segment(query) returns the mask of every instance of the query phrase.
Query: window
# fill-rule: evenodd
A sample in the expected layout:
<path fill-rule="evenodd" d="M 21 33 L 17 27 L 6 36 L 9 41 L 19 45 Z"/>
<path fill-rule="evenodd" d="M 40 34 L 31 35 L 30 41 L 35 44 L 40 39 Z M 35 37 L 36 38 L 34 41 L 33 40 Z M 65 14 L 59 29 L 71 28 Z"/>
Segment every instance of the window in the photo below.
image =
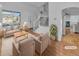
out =
<path fill-rule="evenodd" d="M 17 26 L 17 28 L 20 23 L 21 19 L 20 20 L 21 16 L 21 13 L 19 12 L 6 10 L 2 10 L 2 20 L 1 20 L 3 27 L 6 27 L 4 28 L 11 30 L 9 29 L 14 29 L 15 27 L 16 26 Z M 8 29 L 8 27 L 9 27 L 9 28 Z"/>

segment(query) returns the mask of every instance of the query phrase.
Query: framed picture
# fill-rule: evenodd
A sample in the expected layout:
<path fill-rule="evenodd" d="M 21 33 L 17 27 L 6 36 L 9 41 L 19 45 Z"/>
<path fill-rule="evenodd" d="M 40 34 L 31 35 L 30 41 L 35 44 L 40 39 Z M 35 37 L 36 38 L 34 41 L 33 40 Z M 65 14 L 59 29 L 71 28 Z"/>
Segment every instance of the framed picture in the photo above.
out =
<path fill-rule="evenodd" d="M 40 17 L 40 26 L 48 26 L 49 22 L 48 17 Z"/>
<path fill-rule="evenodd" d="M 66 27 L 70 27 L 70 21 L 66 21 Z"/>

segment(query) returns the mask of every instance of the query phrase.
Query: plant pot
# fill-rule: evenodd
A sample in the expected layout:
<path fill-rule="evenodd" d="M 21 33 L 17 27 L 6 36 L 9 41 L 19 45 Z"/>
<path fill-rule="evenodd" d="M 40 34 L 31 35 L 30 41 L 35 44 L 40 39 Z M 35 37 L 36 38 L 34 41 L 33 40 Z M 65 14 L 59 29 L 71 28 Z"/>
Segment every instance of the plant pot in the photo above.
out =
<path fill-rule="evenodd" d="M 51 34 L 51 39 L 54 40 L 56 39 L 56 37 L 52 35 Z"/>

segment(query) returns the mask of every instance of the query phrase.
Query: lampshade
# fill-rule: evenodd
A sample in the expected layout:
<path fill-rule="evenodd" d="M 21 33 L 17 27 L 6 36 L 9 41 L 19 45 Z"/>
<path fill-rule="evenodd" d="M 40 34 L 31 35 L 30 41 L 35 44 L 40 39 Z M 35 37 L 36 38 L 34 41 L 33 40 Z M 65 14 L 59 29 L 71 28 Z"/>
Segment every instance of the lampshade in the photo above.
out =
<path fill-rule="evenodd" d="M 23 25 L 23 27 L 27 26 L 29 29 L 30 25 L 29 22 L 24 22 Z"/>
<path fill-rule="evenodd" d="M 27 26 L 27 22 L 25 22 L 24 21 L 23 26 Z"/>
<path fill-rule="evenodd" d="M 25 26 L 27 23 L 28 22 L 24 22 Z"/>

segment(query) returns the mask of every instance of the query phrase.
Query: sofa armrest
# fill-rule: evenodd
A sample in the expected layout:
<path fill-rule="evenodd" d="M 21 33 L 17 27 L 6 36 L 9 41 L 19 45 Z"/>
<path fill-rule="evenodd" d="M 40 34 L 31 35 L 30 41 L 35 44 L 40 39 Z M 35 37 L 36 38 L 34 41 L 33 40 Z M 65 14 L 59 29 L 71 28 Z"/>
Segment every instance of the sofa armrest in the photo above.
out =
<path fill-rule="evenodd" d="M 34 38 L 34 40 L 40 43 L 41 43 L 40 39 L 41 37 L 40 36 L 36 36 L 32 34 L 28 34 L 28 39 L 30 37 Z"/>
<path fill-rule="evenodd" d="M 20 51 L 16 48 L 15 44 L 13 42 L 13 56 L 19 56 L 20 55 Z"/>
<path fill-rule="evenodd" d="M 18 48 L 14 42 L 13 43 L 13 56 L 19 56 L 20 54 L 20 52 Z"/>

